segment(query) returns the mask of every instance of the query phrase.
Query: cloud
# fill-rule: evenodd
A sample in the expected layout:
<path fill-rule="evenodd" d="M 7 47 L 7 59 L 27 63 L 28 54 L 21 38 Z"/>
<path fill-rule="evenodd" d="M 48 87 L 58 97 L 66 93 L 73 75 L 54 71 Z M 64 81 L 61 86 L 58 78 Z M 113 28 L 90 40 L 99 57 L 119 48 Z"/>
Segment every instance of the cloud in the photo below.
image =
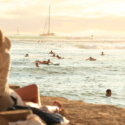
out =
<path fill-rule="evenodd" d="M 13 0 L 0 0 L 0 3 L 9 3 L 15 1 Z"/>
<path fill-rule="evenodd" d="M 57 33 L 55 32 L 69 33 L 73 32 L 78 31 L 82 32 L 87 30 L 90 29 L 96 29 L 110 31 L 124 31 L 125 27 L 124 23 L 125 21 L 125 17 L 121 17 L 117 18 L 112 16 L 108 17 L 96 18 L 88 18 L 80 17 L 78 18 L 66 16 L 60 16 L 56 17 L 52 17 L 51 22 L 51 31 Z M 2 27 L 5 32 L 16 32 L 16 28 L 18 27 L 20 28 L 20 32 L 25 32 L 38 33 L 36 34 L 42 33 L 44 28 L 45 22 L 45 17 L 41 17 L 37 16 L 35 18 L 33 17 L 28 18 L 30 17 L 11 19 L 13 18 L 8 19 L 4 18 L 0 18 Z"/>
<path fill-rule="evenodd" d="M 1 7 L 0 9 L 1 13 L 0 15 L 1 27 L 2 25 L 4 29 L 7 29 L 4 31 L 15 31 L 18 25 L 22 31 L 29 32 L 39 32 L 43 31 L 43 29 L 45 22 L 46 18 L 48 14 L 49 5 L 51 5 L 51 29 L 55 31 L 56 32 L 67 32 L 65 33 L 76 31 L 74 30 L 81 31 L 89 29 L 114 30 L 119 30 L 123 31 L 125 29 L 124 25 L 125 17 L 125 7 L 124 9 L 125 2 L 122 0 L 92 0 L 47 0 L 43 1 L 39 0 L 31 1 L 33 0 L 0 0 Z"/>
<path fill-rule="evenodd" d="M 3 4 L 0 9 L 1 13 L 1 17 L 2 16 L 4 15 L 5 18 L 5 14 L 9 13 L 9 17 L 10 17 L 12 13 L 12 18 L 15 14 L 16 17 L 22 16 L 21 13 L 25 15 L 28 14 L 27 16 L 36 15 L 47 15 L 49 5 L 51 5 L 51 16 L 65 16 L 84 17 L 89 18 L 93 17 L 93 18 L 111 15 L 121 16 L 125 16 L 125 7 L 124 9 L 125 2 L 123 1 L 118 2 L 117 0 L 113 1 L 101 0 L 87 0 L 89 1 L 81 0 L 48 0 L 44 1 L 38 0 L 33 1 L 29 0 L 8 0 L 8 5 L 5 1 L 6 4 Z"/>

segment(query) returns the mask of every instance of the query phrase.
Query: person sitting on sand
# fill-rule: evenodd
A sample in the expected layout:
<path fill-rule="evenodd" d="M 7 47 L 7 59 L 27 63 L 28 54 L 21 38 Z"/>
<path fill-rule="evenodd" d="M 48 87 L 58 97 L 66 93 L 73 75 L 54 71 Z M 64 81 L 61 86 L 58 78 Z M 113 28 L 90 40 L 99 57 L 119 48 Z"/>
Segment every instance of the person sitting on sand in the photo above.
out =
<path fill-rule="evenodd" d="M 97 60 L 91 57 L 90 57 L 87 59 L 85 60 L 95 61 Z"/>
<path fill-rule="evenodd" d="M 101 55 L 103 56 L 104 54 L 102 51 Z"/>
<path fill-rule="evenodd" d="M 27 55 L 26 53 L 25 57 L 29 57 L 28 53 Z"/>
<path fill-rule="evenodd" d="M 65 59 L 61 57 L 57 55 L 57 58 L 60 59 Z"/>
<path fill-rule="evenodd" d="M 108 97 L 112 96 L 110 95 L 112 94 L 111 89 L 107 89 L 106 92 L 106 96 Z"/>
<path fill-rule="evenodd" d="M 43 64 L 47 64 L 52 63 L 53 64 L 50 60 L 49 58 L 48 61 L 42 61 L 36 60 L 35 62 L 37 67 L 39 67 L 38 63 Z"/>
<path fill-rule="evenodd" d="M 8 84 L 8 80 L 10 71 L 11 63 L 11 57 L 9 51 L 11 47 L 11 41 L 5 36 L 3 34 L 2 30 L 0 30 L 0 111 L 6 111 L 8 108 L 13 106 L 14 105 L 27 106 L 37 108 L 40 110 L 43 110 L 51 113 L 58 112 L 62 110 L 62 106 L 59 101 L 54 101 L 54 105 L 52 106 L 45 106 L 41 105 L 39 89 L 37 85 L 35 84 L 30 85 L 14 90 L 10 89 L 9 85 Z"/>

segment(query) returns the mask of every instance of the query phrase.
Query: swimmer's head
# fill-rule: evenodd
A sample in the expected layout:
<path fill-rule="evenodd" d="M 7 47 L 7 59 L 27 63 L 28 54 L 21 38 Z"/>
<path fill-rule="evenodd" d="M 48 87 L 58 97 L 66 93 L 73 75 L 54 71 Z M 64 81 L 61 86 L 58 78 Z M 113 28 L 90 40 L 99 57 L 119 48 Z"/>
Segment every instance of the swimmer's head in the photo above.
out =
<path fill-rule="evenodd" d="M 106 92 L 106 96 L 108 97 L 112 96 L 110 95 L 112 94 L 111 89 L 107 89 Z"/>

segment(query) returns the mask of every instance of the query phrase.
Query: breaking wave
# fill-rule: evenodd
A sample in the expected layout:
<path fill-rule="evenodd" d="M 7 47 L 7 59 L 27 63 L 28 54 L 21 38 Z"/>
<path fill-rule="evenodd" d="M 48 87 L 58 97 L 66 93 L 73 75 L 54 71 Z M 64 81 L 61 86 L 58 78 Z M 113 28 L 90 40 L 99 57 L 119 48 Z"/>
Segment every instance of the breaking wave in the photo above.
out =
<path fill-rule="evenodd" d="M 87 44 L 83 45 L 77 45 L 78 48 L 85 49 L 125 49 L 125 45 L 99 45 L 95 44 L 89 45 L 90 44 Z"/>

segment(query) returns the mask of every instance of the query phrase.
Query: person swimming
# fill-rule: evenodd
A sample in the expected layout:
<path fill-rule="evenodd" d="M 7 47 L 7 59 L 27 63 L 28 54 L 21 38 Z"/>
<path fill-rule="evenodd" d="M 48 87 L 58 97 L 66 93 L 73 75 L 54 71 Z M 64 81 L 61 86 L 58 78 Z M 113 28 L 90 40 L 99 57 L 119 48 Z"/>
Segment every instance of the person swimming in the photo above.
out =
<path fill-rule="evenodd" d="M 60 59 L 64 59 L 64 58 L 57 55 L 57 58 Z"/>
<path fill-rule="evenodd" d="M 97 60 L 91 57 L 90 57 L 87 59 L 85 60 L 95 61 Z"/>
<path fill-rule="evenodd" d="M 107 89 L 106 92 L 106 96 L 108 97 L 112 96 L 110 95 L 112 94 L 111 89 Z"/>
<path fill-rule="evenodd" d="M 44 61 L 44 64 L 47 64 L 52 63 L 53 64 L 50 60 L 49 58 L 48 61 Z"/>
<path fill-rule="evenodd" d="M 55 57 L 55 53 L 54 52 L 52 57 Z"/>
<path fill-rule="evenodd" d="M 52 50 L 48 53 L 50 54 L 54 54 L 54 52 Z"/>
<path fill-rule="evenodd" d="M 48 61 L 41 61 L 37 60 L 35 61 L 36 65 L 36 67 L 39 67 L 39 63 L 42 64 L 47 64 L 52 63 L 53 64 L 50 60 L 49 58 Z"/>
<path fill-rule="evenodd" d="M 102 56 L 105 55 L 103 52 L 101 54 Z"/>
<path fill-rule="evenodd" d="M 26 53 L 25 57 L 29 57 L 28 53 L 27 55 Z"/>

